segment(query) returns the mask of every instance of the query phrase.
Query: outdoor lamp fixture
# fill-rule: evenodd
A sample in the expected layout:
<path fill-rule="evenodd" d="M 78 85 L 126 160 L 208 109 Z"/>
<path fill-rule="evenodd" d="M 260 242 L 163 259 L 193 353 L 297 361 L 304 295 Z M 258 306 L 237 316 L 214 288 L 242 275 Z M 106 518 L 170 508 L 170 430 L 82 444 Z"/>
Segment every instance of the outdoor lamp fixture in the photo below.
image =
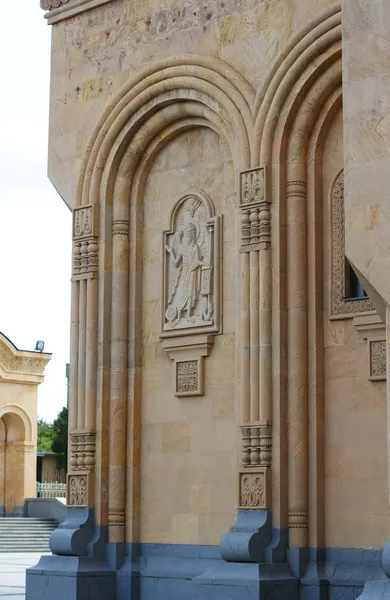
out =
<path fill-rule="evenodd" d="M 39 352 L 42 353 L 44 349 L 44 341 L 40 340 L 39 339 L 36 343 L 35 352 Z"/>

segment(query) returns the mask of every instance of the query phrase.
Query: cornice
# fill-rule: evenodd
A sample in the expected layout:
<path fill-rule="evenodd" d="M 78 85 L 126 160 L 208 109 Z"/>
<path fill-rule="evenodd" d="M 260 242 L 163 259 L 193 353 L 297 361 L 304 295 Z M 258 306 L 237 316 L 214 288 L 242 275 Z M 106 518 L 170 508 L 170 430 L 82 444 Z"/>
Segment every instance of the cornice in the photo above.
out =
<path fill-rule="evenodd" d="M 51 354 L 18 350 L 10 340 L 5 335 L 0 332 L 0 379 L 11 381 L 16 381 L 34 383 L 41 383 L 44 378 L 44 371 L 46 366 L 51 359 Z"/>
<path fill-rule="evenodd" d="M 40 5 L 43 10 L 47 11 L 44 16 L 50 25 L 55 24 L 63 20 L 74 16 L 115 0 L 40 0 Z"/>

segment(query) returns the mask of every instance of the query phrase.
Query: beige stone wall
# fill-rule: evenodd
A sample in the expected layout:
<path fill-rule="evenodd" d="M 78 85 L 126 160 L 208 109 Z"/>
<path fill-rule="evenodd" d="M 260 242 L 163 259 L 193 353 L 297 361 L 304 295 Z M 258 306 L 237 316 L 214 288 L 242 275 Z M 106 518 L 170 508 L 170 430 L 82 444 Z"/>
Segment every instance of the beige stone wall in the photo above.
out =
<path fill-rule="evenodd" d="M 49 176 L 54 186 L 69 206 L 74 206 L 80 168 L 94 127 L 108 104 L 115 96 L 120 87 L 130 79 L 140 68 L 160 59 L 190 54 L 221 58 L 241 72 L 255 88 L 261 86 L 272 64 L 291 40 L 311 19 L 315 19 L 326 8 L 338 3 L 334 0 L 320 0 L 316 2 L 297 0 L 275 0 L 258 2 L 254 0 L 210 0 L 206 3 L 199 0 L 158 0 L 151 2 L 131 0 L 115 0 L 115 1 L 56 24 L 52 30 L 52 60 L 49 155 Z"/>
<path fill-rule="evenodd" d="M 144 198 L 143 343 L 142 402 L 141 505 L 141 537 L 143 542 L 218 544 L 221 536 L 231 526 L 236 506 L 236 469 L 238 453 L 235 400 L 236 394 L 235 342 L 237 295 L 235 280 L 236 249 L 235 232 L 236 199 L 234 174 L 229 147 L 212 130 L 199 128 L 176 137 L 158 156 L 149 175 Z M 217 215 L 223 215 L 223 335 L 216 337 L 210 356 L 205 359 L 205 396 L 187 398 L 173 396 L 173 364 L 163 349 L 159 336 L 161 329 L 161 300 L 162 278 L 161 260 L 162 232 L 170 228 L 170 215 L 178 199 L 190 189 L 202 190 L 208 194 L 214 204 Z"/>
<path fill-rule="evenodd" d="M 333 183 L 343 167 L 342 67 L 340 15 L 336 2 L 291 0 L 198 2 L 116 0 L 53 25 L 53 38 L 49 176 L 69 206 L 75 207 L 70 414 L 72 479 L 84 486 L 86 476 L 96 486 L 84 504 L 95 507 L 96 522 L 109 525 L 109 541 L 216 544 L 232 524 L 237 506 L 238 466 L 245 474 L 254 465 L 252 496 L 239 495 L 244 506 L 272 508 L 274 527 L 288 528 L 291 547 L 365 547 L 382 545 L 385 538 L 386 486 L 385 382 L 370 378 L 367 327 L 353 314 L 333 319 L 330 308 L 332 283 L 330 201 Z M 222 219 L 223 328 L 205 361 L 205 396 L 176 397 L 173 388 L 173 363 L 161 343 L 163 232 L 169 229 L 171 211 L 181 196 L 193 189 L 206 191 Z M 248 209 L 239 190 L 251 167 L 265 184 Z M 263 447 L 252 450 L 249 439 L 255 443 L 261 429 Z M 369 318 L 382 327 L 370 304 Z M 265 493 L 255 480 L 269 483 Z M 133 78 L 144 68 L 139 80 Z"/>
<path fill-rule="evenodd" d="M 353 314 L 346 318 L 332 318 L 331 301 L 332 274 L 331 269 L 331 193 L 333 182 L 343 166 L 343 131 L 342 114 L 340 113 L 332 125 L 324 149 L 323 175 L 324 265 L 325 425 L 325 539 L 327 547 L 381 547 L 387 539 L 387 467 L 386 385 L 384 381 L 370 381 L 368 343 L 353 324 Z"/>
<path fill-rule="evenodd" d="M 390 279 L 382 274 L 389 272 L 390 260 L 388 227 L 390 212 L 388 197 L 389 177 L 390 106 L 389 101 L 390 80 L 387 57 L 390 44 L 389 24 L 390 20 L 390 6 L 386 0 L 363 0 L 357 4 L 353 0 L 343 0 L 343 49 L 344 77 L 343 86 L 345 110 L 345 145 L 347 234 L 346 239 L 347 254 L 365 279 L 367 288 L 372 287 L 371 294 L 385 319 L 385 305 L 390 303 Z"/>

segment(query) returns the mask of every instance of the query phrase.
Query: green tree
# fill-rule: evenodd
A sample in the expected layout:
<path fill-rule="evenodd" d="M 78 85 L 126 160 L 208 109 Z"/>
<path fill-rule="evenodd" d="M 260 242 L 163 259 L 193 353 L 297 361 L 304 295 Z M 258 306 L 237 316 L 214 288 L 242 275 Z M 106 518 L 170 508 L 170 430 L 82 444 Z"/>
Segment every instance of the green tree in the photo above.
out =
<path fill-rule="evenodd" d="M 56 453 L 57 468 L 63 468 L 67 471 L 68 440 L 68 410 L 65 406 L 59 413 L 53 423 L 53 429 L 54 435 L 51 447 L 51 451 Z"/>
<path fill-rule="evenodd" d="M 47 422 L 42 419 L 38 419 L 38 435 L 37 448 L 38 452 L 52 452 L 52 445 L 54 438 L 54 433 L 53 424 Z"/>

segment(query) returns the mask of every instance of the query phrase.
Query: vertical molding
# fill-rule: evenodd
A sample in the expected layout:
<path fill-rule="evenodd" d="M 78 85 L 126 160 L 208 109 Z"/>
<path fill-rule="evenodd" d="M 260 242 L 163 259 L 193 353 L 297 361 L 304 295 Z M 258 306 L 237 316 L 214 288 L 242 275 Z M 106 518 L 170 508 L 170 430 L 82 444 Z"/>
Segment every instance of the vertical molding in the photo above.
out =
<path fill-rule="evenodd" d="M 250 320 L 249 307 L 250 285 L 249 262 L 249 253 L 243 253 L 240 258 L 241 260 L 241 413 L 242 423 L 250 420 L 250 391 L 249 387 L 250 379 L 250 362 L 249 358 L 250 336 Z"/>
<path fill-rule="evenodd" d="M 98 205 L 84 205 L 73 210 L 73 251 L 71 339 L 70 365 L 69 408 L 70 415 L 69 428 L 69 456 L 70 474 L 78 472 L 77 477 L 82 477 L 79 471 L 83 471 L 88 481 L 83 498 L 83 504 L 93 507 L 94 501 L 93 487 L 95 462 L 96 391 L 97 387 L 97 326 L 98 304 Z M 68 505 L 75 505 L 74 489 L 69 486 L 68 493 Z"/>
<path fill-rule="evenodd" d="M 308 503 L 307 442 L 307 286 L 306 267 L 307 263 L 306 214 L 307 182 L 297 177 L 304 175 L 305 164 L 302 169 L 298 167 L 289 169 L 287 187 L 287 313 L 288 335 L 287 340 L 288 352 L 288 371 L 287 375 L 288 405 L 288 509 L 289 544 L 293 548 L 307 547 L 308 517 L 307 509 Z"/>
<path fill-rule="evenodd" d="M 85 386 L 86 380 L 85 381 L 86 372 L 85 374 L 86 356 L 86 316 L 87 294 L 87 280 L 81 280 L 80 283 L 79 306 L 79 339 L 78 362 L 78 401 L 77 424 L 77 429 L 82 431 L 85 427 Z"/>
<path fill-rule="evenodd" d="M 109 542 L 121 543 L 125 541 L 126 470 L 126 444 L 128 361 L 127 353 L 128 345 L 128 294 L 129 290 L 128 281 L 129 253 L 129 219 L 127 206 L 114 205 L 113 209 L 112 238 L 113 250 L 112 263 L 113 267 L 112 274 L 111 339 L 111 371 L 109 417 L 110 424 L 109 439 L 109 488 L 108 511 Z"/>
<path fill-rule="evenodd" d="M 257 422 L 259 419 L 259 251 L 252 251 L 249 253 L 250 261 L 250 294 L 249 298 L 250 310 L 249 312 L 250 316 L 250 422 Z"/>
<path fill-rule="evenodd" d="M 86 367 L 85 412 L 85 427 L 87 431 L 94 431 L 96 427 L 96 403 L 97 381 L 97 341 L 98 297 L 98 283 L 97 279 L 87 279 L 86 336 Z"/>
<path fill-rule="evenodd" d="M 241 367 L 241 398 L 242 414 L 241 433 L 242 441 L 241 464 L 245 471 L 239 471 L 240 508 L 261 507 L 270 508 L 272 500 L 268 493 L 261 498 L 258 483 L 267 481 L 270 487 L 270 479 L 268 471 L 271 466 L 272 452 L 272 366 L 271 321 L 272 317 L 271 254 L 270 248 L 271 236 L 271 219 L 267 191 L 266 171 L 264 166 L 243 171 L 240 175 L 241 203 L 240 208 L 241 246 L 241 350 L 242 354 Z M 258 491 L 258 498 L 253 497 L 250 502 L 242 500 L 247 493 L 242 487 L 251 482 L 251 495 L 254 489 Z M 245 469 L 251 469 L 250 475 L 246 476 Z"/>
<path fill-rule="evenodd" d="M 71 291 L 71 322 L 70 345 L 70 354 L 69 387 L 69 431 L 71 432 L 77 429 L 78 400 L 77 396 L 78 388 L 78 358 L 79 336 L 79 281 L 73 281 Z"/>

